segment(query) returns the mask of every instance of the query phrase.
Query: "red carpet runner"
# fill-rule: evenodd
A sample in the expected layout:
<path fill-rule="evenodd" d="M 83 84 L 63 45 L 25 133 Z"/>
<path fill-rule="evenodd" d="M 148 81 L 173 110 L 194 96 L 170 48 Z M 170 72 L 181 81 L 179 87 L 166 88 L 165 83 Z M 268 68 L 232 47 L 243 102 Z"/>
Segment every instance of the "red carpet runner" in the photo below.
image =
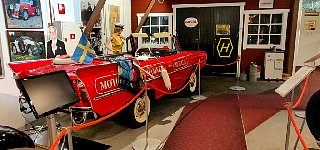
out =
<path fill-rule="evenodd" d="M 254 95 L 241 95 L 239 100 L 241 112 L 246 135 L 247 134 L 269 118 L 281 110 L 284 110 L 284 102 L 290 101 L 291 93 L 290 93 L 284 98 L 279 95 L 280 94 L 275 93 L 275 89 L 271 89 L 262 93 Z M 300 104 L 296 110 L 305 110 L 308 101 L 314 92 L 316 92 L 319 88 L 320 79 L 315 77 L 319 75 L 319 71 L 315 71 L 311 76 L 311 81 L 307 87 L 307 90 Z M 295 88 L 294 104 L 299 97 L 305 81 L 302 81 L 299 86 Z"/>
<path fill-rule="evenodd" d="M 174 129 L 170 135 L 164 147 L 165 150 L 225 150 L 223 149 L 232 150 L 247 150 L 244 131 L 240 113 L 239 103 L 236 95 L 219 95 L 221 96 L 209 97 L 204 101 L 199 101 L 199 102 L 186 105 Z M 180 122 L 181 118 L 183 120 Z"/>
<path fill-rule="evenodd" d="M 240 150 L 247 149 L 246 145 L 244 132 L 248 133 L 272 116 L 281 110 L 284 110 L 283 103 L 290 100 L 290 93 L 284 99 L 276 93 L 272 89 L 262 93 L 254 95 L 239 95 L 239 102 L 237 96 L 238 95 L 228 95 L 212 96 L 203 101 L 186 105 L 177 122 L 176 126 L 170 135 L 164 147 L 165 150 L 199 150 L 218 150 L 222 149 L 235 150 Z M 313 93 L 320 89 L 319 85 L 320 81 L 318 77 L 320 73 L 319 68 L 311 74 L 311 83 L 307 86 L 307 91 L 301 103 L 297 109 L 300 110 L 304 110 L 310 97 L 311 97 Z M 295 93 L 294 100 L 297 100 L 301 92 L 301 89 L 304 83 L 304 81 L 296 88 Z M 243 125 L 240 114 L 240 109 L 242 114 Z"/>
<path fill-rule="evenodd" d="M 283 98 L 274 92 L 274 89 L 263 93 L 255 95 L 239 95 L 240 99 L 239 100 L 241 113 L 246 134 L 253 130 L 254 129 L 269 118 L 271 117 L 279 111 L 284 109 L 283 105 L 285 101 L 289 99 L 287 96 L 287 98 Z"/>

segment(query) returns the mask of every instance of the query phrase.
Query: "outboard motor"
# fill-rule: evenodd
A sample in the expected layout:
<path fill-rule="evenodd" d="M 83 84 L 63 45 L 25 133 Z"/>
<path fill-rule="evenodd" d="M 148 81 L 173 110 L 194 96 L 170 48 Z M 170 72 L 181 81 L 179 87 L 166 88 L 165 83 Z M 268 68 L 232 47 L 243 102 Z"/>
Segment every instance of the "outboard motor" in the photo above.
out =
<path fill-rule="evenodd" d="M 28 135 L 23 132 L 18 130 L 11 127 L 5 126 L 1 126 L 0 124 L 0 148 L 3 149 L 23 148 L 35 148 L 35 145 L 31 138 Z"/>

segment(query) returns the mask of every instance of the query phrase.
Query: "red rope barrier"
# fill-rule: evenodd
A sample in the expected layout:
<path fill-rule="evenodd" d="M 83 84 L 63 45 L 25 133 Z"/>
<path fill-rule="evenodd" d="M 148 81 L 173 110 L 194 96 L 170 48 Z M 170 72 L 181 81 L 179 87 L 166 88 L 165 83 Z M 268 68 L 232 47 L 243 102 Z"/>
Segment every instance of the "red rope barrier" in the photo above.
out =
<path fill-rule="evenodd" d="M 147 88 L 147 83 L 142 90 L 133 98 L 125 105 L 120 108 L 114 112 L 113 112 L 108 115 L 101 118 L 97 120 L 92 121 L 78 126 L 72 126 L 71 129 L 73 131 L 88 127 L 94 125 L 103 121 L 109 118 L 122 110 L 132 103 L 135 99 L 139 97 L 142 92 Z M 193 76 L 195 76 L 195 71 L 198 69 L 199 65 L 197 65 L 194 72 L 192 74 L 187 84 L 186 84 L 179 90 L 175 92 L 171 92 L 171 93 L 163 91 L 155 87 L 154 85 L 150 84 L 153 88 L 160 91 L 161 92 L 168 94 L 174 94 L 178 93 L 184 89 L 185 89 L 187 85 L 191 82 Z M 50 148 L 50 150 L 54 150 L 59 143 L 61 139 L 67 132 L 67 131 L 65 128 L 59 135 L 54 142 Z"/>
<path fill-rule="evenodd" d="M 290 104 L 288 103 L 287 102 L 284 106 L 286 109 L 288 113 L 290 119 L 294 127 L 296 133 L 300 141 L 304 148 L 304 150 L 308 150 L 307 144 L 305 142 L 295 121 L 290 108 Z M 305 81 L 303 89 L 299 97 L 299 98 L 292 108 L 293 109 L 295 109 L 301 102 L 306 90 L 307 85 L 310 79 L 310 75 L 309 77 L 308 75 Z"/>
<path fill-rule="evenodd" d="M 206 66 L 219 67 L 232 65 L 236 63 L 240 60 L 240 56 L 238 55 L 237 59 L 233 62 L 228 64 L 205 64 Z"/>
<path fill-rule="evenodd" d="M 287 111 L 291 121 L 294 127 L 296 134 L 297 134 L 300 141 L 304 148 L 304 150 L 308 150 L 308 147 L 303 138 L 297 125 L 295 121 L 291 111 L 290 108 L 290 104 L 286 103 L 288 104 L 285 104 L 285 107 Z"/>
<path fill-rule="evenodd" d="M 293 109 L 294 109 L 300 104 L 303 97 L 305 93 L 308 82 L 309 82 L 310 76 L 307 76 L 304 86 L 299 98 L 295 104 L 294 103 Z"/>
<path fill-rule="evenodd" d="M 142 90 L 133 98 L 125 105 L 120 108 L 117 110 L 97 120 L 92 121 L 78 126 L 73 126 L 72 125 L 71 130 L 77 130 L 94 125 L 103 121 L 109 118 L 117 113 L 121 111 L 129 105 L 140 96 L 143 91 L 148 87 L 146 86 L 144 86 Z M 62 137 L 66 134 L 67 130 L 65 128 L 59 135 L 56 139 L 55 141 L 50 148 L 50 150 L 54 150 L 59 143 Z"/>

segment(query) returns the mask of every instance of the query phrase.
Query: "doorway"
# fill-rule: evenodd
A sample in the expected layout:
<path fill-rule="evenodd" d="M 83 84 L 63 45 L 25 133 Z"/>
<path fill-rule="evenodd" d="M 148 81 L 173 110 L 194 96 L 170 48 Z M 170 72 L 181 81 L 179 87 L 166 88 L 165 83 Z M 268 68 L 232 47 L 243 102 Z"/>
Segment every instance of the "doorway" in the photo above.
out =
<path fill-rule="evenodd" d="M 241 55 L 242 36 L 243 12 L 245 3 L 216 3 L 214 4 L 197 4 L 199 5 L 191 4 L 173 5 L 174 17 L 174 33 L 178 36 L 182 49 L 187 50 L 203 50 L 207 52 L 208 59 L 206 64 L 215 64 L 219 65 L 232 63 L 237 60 L 239 54 Z M 205 72 L 212 73 L 223 73 L 240 74 L 240 61 L 237 65 L 233 65 L 222 67 L 205 67 Z M 197 21 L 197 25 L 189 27 L 185 23 L 186 19 L 189 19 L 194 17 Z"/>

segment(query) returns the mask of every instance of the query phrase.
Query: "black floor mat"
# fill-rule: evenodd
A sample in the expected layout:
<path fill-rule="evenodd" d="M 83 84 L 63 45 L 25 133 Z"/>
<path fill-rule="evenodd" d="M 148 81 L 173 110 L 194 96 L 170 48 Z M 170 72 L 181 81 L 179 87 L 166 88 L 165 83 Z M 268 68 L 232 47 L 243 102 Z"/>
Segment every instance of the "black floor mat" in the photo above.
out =
<path fill-rule="evenodd" d="M 94 148 L 96 150 L 107 150 L 112 147 L 110 145 L 106 145 L 101 143 L 86 139 L 78 137 L 72 136 L 73 149 L 76 150 L 86 150 Z M 62 138 L 59 146 L 60 148 L 58 149 L 61 149 L 62 144 L 63 146 L 63 147 L 68 149 L 68 137 L 67 135 L 63 138 Z"/>

